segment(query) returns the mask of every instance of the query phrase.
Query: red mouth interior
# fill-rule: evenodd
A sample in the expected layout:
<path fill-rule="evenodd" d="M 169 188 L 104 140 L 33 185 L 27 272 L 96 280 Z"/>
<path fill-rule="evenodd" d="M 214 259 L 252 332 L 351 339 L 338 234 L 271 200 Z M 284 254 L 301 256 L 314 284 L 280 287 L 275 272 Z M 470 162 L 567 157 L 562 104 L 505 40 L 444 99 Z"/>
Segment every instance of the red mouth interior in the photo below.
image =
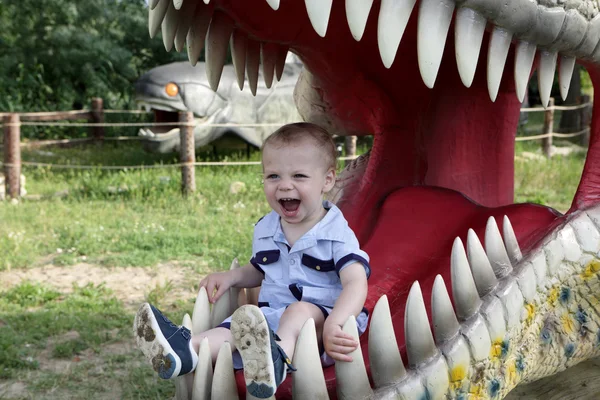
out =
<path fill-rule="evenodd" d="M 491 102 L 487 91 L 486 70 L 488 33 L 484 39 L 473 85 L 467 89 L 460 81 L 454 54 L 453 24 L 450 29 L 442 62 L 434 89 L 429 89 L 423 84 L 417 64 L 416 36 L 417 12 L 413 12 L 392 66 L 389 70 L 382 65 L 377 44 L 377 21 L 379 2 L 375 0 L 362 41 L 356 42 L 352 37 L 347 24 L 343 1 L 334 1 L 326 37 L 319 37 L 310 24 L 303 1 L 282 1 L 279 10 L 273 11 L 264 0 L 243 2 L 224 0 L 215 4 L 216 10 L 229 14 L 241 29 L 257 40 L 286 44 L 301 57 L 310 73 L 310 90 L 296 97 L 303 115 L 311 121 L 335 127 L 337 134 L 360 135 L 374 134 L 374 142 L 369 163 L 360 179 L 348 189 L 339 204 L 371 259 L 372 271 L 367 307 L 371 310 L 381 295 L 388 295 L 398 342 L 404 347 L 404 307 L 409 288 L 415 280 L 419 279 L 428 308 L 433 280 L 440 273 L 449 285 L 449 260 L 453 239 L 458 236 L 465 240 L 470 227 L 482 238 L 487 218 L 495 215 L 500 226 L 504 215 L 509 216 L 524 254 L 561 221 L 561 215 L 546 207 L 534 205 L 513 205 L 514 159 L 514 138 L 519 116 L 520 104 L 515 93 L 513 75 L 514 53 L 511 47 L 496 102 Z M 570 213 L 596 204 L 600 196 L 598 125 L 594 117 L 587 160 Z M 331 396 L 335 396 L 334 369 L 328 368 L 326 377 Z M 289 378 L 277 393 L 278 398 L 291 397 Z M 600 78 L 596 65 L 586 65 L 594 82 Z M 360 342 L 368 362 L 366 333 Z"/>
<path fill-rule="evenodd" d="M 288 212 L 293 212 L 297 210 L 300 204 L 300 200 L 295 199 L 291 200 L 286 200 L 282 199 L 278 201 L 284 209 Z"/>

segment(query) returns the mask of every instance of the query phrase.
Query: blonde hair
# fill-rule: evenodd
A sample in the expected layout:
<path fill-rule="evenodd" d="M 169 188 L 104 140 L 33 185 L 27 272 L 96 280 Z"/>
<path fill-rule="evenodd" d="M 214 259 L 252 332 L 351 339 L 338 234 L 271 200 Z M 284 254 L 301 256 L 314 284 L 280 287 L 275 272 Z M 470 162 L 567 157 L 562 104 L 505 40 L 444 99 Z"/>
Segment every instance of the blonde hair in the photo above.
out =
<path fill-rule="evenodd" d="M 324 129 L 314 124 L 305 122 L 297 123 L 287 124 L 279 128 L 264 141 L 261 150 L 265 149 L 267 145 L 272 144 L 289 145 L 300 141 L 307 138 L 312 139 L 315 144 L 323 153 L 325 157 L 325 161 L 328 169 L 336 170 L 337 160 L 337 152 L 336 147 L 331 135 Z"/>

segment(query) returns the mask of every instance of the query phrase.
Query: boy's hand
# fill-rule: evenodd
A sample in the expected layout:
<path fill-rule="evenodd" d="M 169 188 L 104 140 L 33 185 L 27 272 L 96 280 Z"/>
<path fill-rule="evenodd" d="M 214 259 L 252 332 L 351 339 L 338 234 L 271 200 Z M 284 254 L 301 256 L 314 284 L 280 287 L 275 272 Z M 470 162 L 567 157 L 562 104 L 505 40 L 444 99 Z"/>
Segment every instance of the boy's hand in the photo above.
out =
<path fill-rule="evenodd" d="M 351 335 L 344 332 L 340 326 L 333 323 L 328 323 L 326 319 L 323 329 L 323 343 L 326 353 L 334 359 L 334 360 L 339 361 L 351 362 L 353 358 L 347 355 L 358 348 L 358 342 Z"/>
<path fill-rule="evenodd" d="M 231 274 L 228 272 L 219 272 L 210 274 L 200 281 L 199 287 L 205 287 L 207 292 L 209 301 L 212 303 L 214 303 L 232 286 L 233 282 Z"/>

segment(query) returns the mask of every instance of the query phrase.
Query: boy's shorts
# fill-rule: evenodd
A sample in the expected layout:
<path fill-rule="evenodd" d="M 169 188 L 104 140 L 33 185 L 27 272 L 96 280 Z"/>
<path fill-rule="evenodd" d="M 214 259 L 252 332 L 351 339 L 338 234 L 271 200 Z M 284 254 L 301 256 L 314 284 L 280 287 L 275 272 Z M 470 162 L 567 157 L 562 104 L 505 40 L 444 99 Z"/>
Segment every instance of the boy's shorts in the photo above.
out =
<path fill-rule="evenodd" d="M 279 309 L 272 308 L 259 302 L 259 306 L 265 317 L 271 329 L 276 332 L 279 326 L 280 319 L 287 307 L 277 308 Z M 368 323 L 368 309 L 364 308 L 356 319 L 358 335 L 362 335 L 366 330 Z M 322 366 L 325 367 L 333 365 L 334 361 L 321 347 L 320 349 Z M 233 364 L 235 369 L 243 369 L 242 360 L 237 350 L 233 354 Z M 329 316 L 333 308 L 314 304 L 323 312 L 325 319 Z M 231 315 L 221 323 L 217 327 L 224 327 L 230 330 Z"/>

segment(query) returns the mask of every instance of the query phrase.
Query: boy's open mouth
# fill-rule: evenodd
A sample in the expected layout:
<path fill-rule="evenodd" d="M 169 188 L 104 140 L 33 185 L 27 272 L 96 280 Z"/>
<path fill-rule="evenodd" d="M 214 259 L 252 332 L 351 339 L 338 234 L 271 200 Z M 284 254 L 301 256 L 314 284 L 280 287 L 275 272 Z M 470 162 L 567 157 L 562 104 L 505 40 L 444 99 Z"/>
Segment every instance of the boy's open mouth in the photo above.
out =
<path fill-rule="evenodd" d="M 300 204 L 300 200 L 299 199 L 287 198 L 283 198 L 278 200 L 281 206 L 283 211 L 286 216 L 295 216 L 298 210 Z"/>

